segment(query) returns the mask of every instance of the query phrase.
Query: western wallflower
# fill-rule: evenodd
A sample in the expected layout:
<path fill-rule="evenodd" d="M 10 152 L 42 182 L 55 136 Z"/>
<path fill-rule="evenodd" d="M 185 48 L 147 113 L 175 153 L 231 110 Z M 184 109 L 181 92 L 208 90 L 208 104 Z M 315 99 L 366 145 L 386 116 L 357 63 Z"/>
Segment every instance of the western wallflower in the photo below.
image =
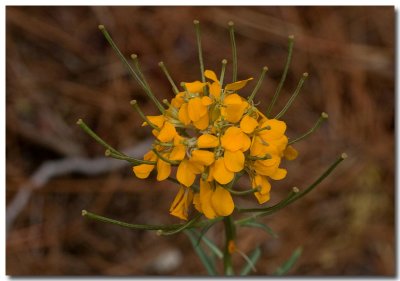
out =
<path fill-rule="evenodd" d="M 189 212 L 189 206 L 193 201 L 196 209 L 210 219 L 220 216 L 228 216 L 234 211 L 234 201 L 228 187 L 235 178 L 236 174 L 246 172 L 250 178 L 251 185 L 255 190 L 254 194 L 260 204 L 267 202 L 270 197 L 269 193 L 271 188 L 269 179 L 276 180 L 283 179 L 286 175 L 286 170 L 280 167 L 282 157 L 293 161 L 297 156 L 297 152 L 292 146 L 288 146 L 288 139 L 285 135 L 286 125 L 283 121 L 268 118 L 257 109 L 252 102 L 239 95 L 239 90 L 243 89 L 253 78 L 243 80 L 228 84 L 223 88 L 214 71 L 204 70 L 204 76 L 211 81 L 207 82 L 196 81 L 187 83 L 181 83 L 183 90 L 175 95 L 162 115 L 145 117 L 149 120 L 142 125 L 152 125 L 152 132 L 155 137 L 153 148 L 144 156 L 144 160 L 155 161 L 156 165 L 142 164 L 133 167 L 133 171 L 138 178 L 147 178 L 153 169 L 157 170 L 157 180 L 161 181 L 167 179 L 173 171 L 172 166 L 176 166 L 176 180 L 182 185 L 170 209 L 171 214 L 182 219 L 187 219 Z M 193 186 L 199 186 L 198 190 Z"/>

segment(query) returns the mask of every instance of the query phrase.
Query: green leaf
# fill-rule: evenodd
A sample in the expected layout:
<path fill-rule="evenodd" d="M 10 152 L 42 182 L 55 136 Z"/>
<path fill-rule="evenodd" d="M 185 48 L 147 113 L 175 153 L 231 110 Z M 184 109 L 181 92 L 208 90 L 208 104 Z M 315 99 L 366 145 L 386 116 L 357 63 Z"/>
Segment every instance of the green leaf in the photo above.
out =
<path fill-rule="evenodd" d="M 278 238 L 278 234 L 277 234 L 268 226 L 262 223 L 261 223 L 254 221 L 248 221 L 240 224 L 239 225 L 247 227 L 254 227 L 263 229 L 265 231 L 273 237 L 276 238 Z"/>
<path fill-rule="evenodd" d="M 255 268 L 255 264 L 256 264 L 261 255 L 261 251 L 259 247 L 258 247 L 253 250 L 253 251 L 250 255 L 250 257 L 245 261 L 247 262 L 243 267 L 240 273 L 241 276 L 245 276 L 249 274 L 251 270 Z"/>
<path fill-rule="evenodd" d="M 302 251 L 302 247 L 298 247 L 293 253 L 289 259 L 280 267 L 274 272 L 274 275 L 278 275 L 280 276 L 285 274 L 290 271 L 290 270 L 296 262 L 301 255 Z"/>
<path fill-rule="evenodd" d="M 200 245 L 197 245 L 195 236 L 192 232 L 191 230 L 185 230 L 184 232 L 189 238 L 196 253 L 200 259 L 207 271 L 209 275 L 217 275 L 217 273 L 214 264 L 208 256 L 204 251 Z"/>
<path fill-rule="evenodd" d="M 200 233 L 194 230 L 193 232 L 198 236 L 200 236 L 199 239 L 203 241 L 208 247 L 217 257 L 221 259 L 223 258 L 223 254 L 221 250 L 210 240 L 205 236 L 200 234 Z"/>

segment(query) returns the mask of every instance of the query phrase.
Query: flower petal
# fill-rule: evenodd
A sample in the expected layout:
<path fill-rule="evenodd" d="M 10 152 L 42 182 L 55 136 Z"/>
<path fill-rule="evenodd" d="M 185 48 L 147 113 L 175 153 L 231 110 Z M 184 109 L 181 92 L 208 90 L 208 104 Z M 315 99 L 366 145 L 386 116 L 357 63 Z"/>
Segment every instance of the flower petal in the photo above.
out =
<path fill-rule="evenodd" d="M 177 161 L 183 160 L 185 156 L 186 148 L 184 145 L 176 145 L 172 150 L 169 157 L 170 160 Z"/>
<path fill-rule="evenodd" d="M 209 125 L 209 116 L 206 112 L 206 114 L 202 116 L 199 120 L 195 121 L 193 121 L 193 125 L 198 129 L 201 130 L 205 130 Z"/>
<path fill-rule="evenodd" d="M 203 88 L 206 84 L 199 81 L 194 81 L 196 82 L 185 83 L 185 85 L 187 89 L 190 93 L 203 93 Z"/>
<path fill-rule="evenodd" d="M 253 80 L 253 78 L 249 78 L 249 79 L 239 81 L 229 84 L 226 85 L 225 88 L 226 91 L 236 91 L 246 86 L 246 85 L 249 81 Z"/>
<path fill-rule="evenodd" d="M 188 110 L 189 118 L 193 121 L 197 121 L 206 114 L 207 114 L 207 107 L 202 104 L 202 100 L 200 97 L 196 97 L 191 99 L 190 99 L 188 103 Z"/>
<path fill-rule="evenodd" d="M 260 191 L 254 193 L 260 205 L 266 202 L 270 199 L 270 195 L 269 194 L 271 187 L 270 183 L 269 183 L 267 178 L 264 176 L 259 175 L 255 175 L 253 179 L 252 180 L 252 187 L 255 188 L 260 188 Z"/>
<path fill-rule="evenodd" d="M 248 115 L 247 115 L 243 117 L 240 123 L 240 127 L 244 133 L 251 134 L 258 125 L 258 124 L 257 120 L 253 118 Z"/>
<path fill-rule="evenodd" d="M 241 140 L 241 136 L 242 132 L 239 128 L 235 127 L 229 127 L 221 138 L 221 144 L 223 148 L 232 151 L 236 151 L 240 149 L 243 145 L 244 144 L 237 140 Z"/>
<path fill-rule="evenodd" d="M 170 164 L 166 162 L 161 159 L 158 159 L 157 162 L 157 180 L 160 181 L 164 180 L 169 177 L 169 176 L 171 172 L 171 166 Z M 163 155 L 164 157 L 166 156 L 164 155 Z"/>
<path fill-rule="evenodd" d="M 203 105 L 206 106 L 211 105 L 213 101 L 212 100 L 211 98 L 207 96 L 203 96 L 201 99 Z"/>
<path fill-rule="evenodd" d="M 176 175 L 178 181 L 182 184 L 188 187 L 189 187 L 194 183 L 196 175 L 192 172 L 189 168 L 190 165 L 188 160 L 182 160 L 178 167 Z"/>
<path fill-rule="evenodd" d="M 177 133 L 175 128 L 171 123 L 167 122 L 166 121 L 164 125 L 162 128 L 159 133 L 157 137 L 158 140 L 162 142 L 168 142 L 172 141 Z"/>
<path fill-rule="evenodd" d="M 209 134 L 204 134 L 200 136 L 197 141 L 197 147 L 200 148 L 213 148 L 218 146 L 219 144 L 218 138 L 216 136 Z"/>
<path fill-rule="evenodd" d="M 187 103 L 183 103 L 178 113 L 178 117 L 181 122 L 185 125 L 191 124 L 190 123 L 191 121 L 189 117 L 188 109 L 188 105 Z"/>
<path fill-rule="evenodd" d="M 285 178 L 287 174 L 287 170 L 285 169 L 278 168 L 272 175 L 269 175 L 270 178 L 274 180 L 281 180 Z"/>
<path fill-rule="evenodd" d="M 185 102 L 184 99 L 185 92 L 181 92 L 177 94 L 176 95 L 171 101 L 171 105 L 175 107 L 176 108 L 180 108 L 183 103 Z"/>
<path fill-rule="evenodd" d="M 209 79 L 214 81 L 215 82 L 219 81 L 214 71 L 210 70 L 205 70 L 204 72 L 204 76 Z"/>
<path fill-rule="evenodd" d="M 212 195 L 211 199 L 211 203 L 214 210 L 218 216 L 228 216 L 233 213 L 234 207 L 234 203 L 231 195 L 229 191 L 222 187 L 217 184 L 215 190 Z"/>
<path fill-rule="evenodd" d="M 207 166 L 211 165 L 214 161 L 214 153 L 209 151 L 203 150 L 193 150 L 191 154 L 191 162 L 196 162 L 201 164 Z"/>
<path fill-rule="evenodd" d="M 293 146 L 289 145 L 289 147 L 288 145 L 284 151 L 284 157 L 288 160 L 293 160 L 297 158 L 298 154 L 298 152 Z"/>
<path fill-rule="evenodd" d="M 221 184 L 226 184 L 232 181 L 234 177 L 234 173 L 228 170 L 225 165 L 223 158 L 219 158 L 214 162 L 213 171 L 213 176 L 216 181 Z"/>
<path fill-rule="evenodd" d="M 154 125 L 159 128 L 161 128 L 163 126 L 165 119 L 163 115 L 159 115 L 157 116 L 146 116 L 149 121 Z M 148 125 L 147 122 L 143 122 L 142 126 L 144 126 Z"/>
<path fill-rule="evenodd" d="M 192 203 L 193 199 L 193 191 L 190 189 L 185 187 L 181 187 L 171 206 L 170 210 L 170 214 L 184 220 L 187 220 L 190 204 Z"/>
<path fill-rule="evenodd" d="M 215 97 L 213 98 L 219 99 L 221 94 L 221 87 L 219 83 L 220 82 L 213 82 L 215 83 L 211 83 L 210 87 L 209 85 L 210 94 Z"/>
<path fill-rule="evenodd" d="M 147 178 L 153 169 L 154 169 L 155 165 L 143 164 L 141 164 L 133 167 L 133 171 L 137 178 L 143 179 Z"/>
<path fill-rule="evenodd" d="M 195 193 L 193 197 L 193 203 L 195 207 L 195 208 L 198 212 L 203 213 L 203 211 L 201 207 L 200 194 L 201 193 Z"/>
<path fill-rule="evenodd" d="M 244 167 L 245 157 L 242 151 L 238 150 L 239 151 L 232 152 L 228 150 L 225 150 L 224 155 L 224 161 L 226 168 L 232 172 L 238 172 L 242 170 L 243 170 Z"/>
<path fill-rule="evenodd" d="M 201 180 L 200 181 L 200 195 L 201 209 L 203 213 L 208 219 L 212 219 L 216 217 L 217 215 L 212 206 L 211 202 L 211 198 L 213 194 L 213 191 L 209 182 Z"/>

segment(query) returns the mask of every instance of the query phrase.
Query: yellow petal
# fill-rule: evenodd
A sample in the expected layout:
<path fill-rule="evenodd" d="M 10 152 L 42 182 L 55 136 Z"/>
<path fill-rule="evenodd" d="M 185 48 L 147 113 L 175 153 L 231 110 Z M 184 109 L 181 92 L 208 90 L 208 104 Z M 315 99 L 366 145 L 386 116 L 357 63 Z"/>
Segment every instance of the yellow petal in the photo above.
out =
<path fill-rule="evenodd" d="M 242 151 L 238 150 L 239 151 L 232 152 L 228 150 L 225 150 L 224 155 L 224 161 L 226 168 L 232 172 L 238 172 L 242 170 L 243 170 L 244 167 L 245 157 Z"/>
<path fill-rule="evenodd" d="M 217 99 L 219 99 L 221 94 L 221 87 L 219 83 L 220 82 L 213 82 L 215 83 L 211 83 L 210 87 L 209 85 L 210 94 L 216 98 Z"/>
<path fill-rule="evenodd" d="M 278 168 L 272 175 L 269 175 L 270 178 L 274 180 L 281 180 L 285 178 L 287 174 L 287 170 L 285 169 Z"/>
<path fill-rule="evenodd" d="M 193 197 L 193 203 L 195 207 L 195 208 L 198 212 L 203 213 L 201 206 L 200 195 L 200 193 L 195 193 Z"/>
<path fill-rule="evenodd" d="M 202 99 L 198 97 L 196 97 L 191 99 L 190 99 L 188 103 L 188 110 L 189 118 L 193 121 L 197 121 L 206 114 L 207 114 L 207 107 L 202 104 Z"/>
<path fill-rule="evenodd" d="M 193 150 L 191 154 L 191 156 L 192 156 L 190 160 L 193 162 L 197 162 L 203 165 L 207 166 L 211 165 L 214 161 L 214 153 L 209 151 L 203 150 Z"/>
<path fill-rule="evenodd" d="M 239 122 L 239 121 L 242 117 L 243 114 L 248 106 L 248 103 L 242 99 L 239 95 L 235 94 L 232 94 L 227 96 L 224 100 L 224 107 L 221 108 L 221 113 L 224 118 L 228 121 L 234 123 Z"/>
<path fill-rule="evenodd" d="M 204 75 L 207 78 L 214 81 L 215 82 L 219 81 L 215 73 L 216 72 L 214 72 L 210 70 L 205 70 Z"/>
<path fill-rule="evenodd" d="M 151 172 L 154 168 L 156 166 L 152 165 L 146 164 L 142 164 L 133 167 L 133 171 L 137 178 L 144 179 L 148 177 Z"/>
<path fill-rule="evenodd" d="M 157 137 L 158 140 L 162 142 L 168 142 L 172 141 L 177 133 L 175 128 L 171 123 L 167 122 L 166 121 L 164 125 L 162 128 L 159 133 Z"/>
<path fill-rule="evenodd" d="M 194 121 L 193 124 L 197 129 L 201 130 L 205 130 L 209 125 L 209 116 L 207 113 L 201 117 L 198 121 Z"/>
<path fill-rule="evenodd" d="M 193 183 L 195 180 L 196 175 L 190 169 L 190 164 L 188 160 L 182 160 L 178 167 L 176 176 L 178 181 L 182 184 L 188 187 L 190 187 Z"/>
<path fill-rule="evenodd" d="M 190 124 L 190 120 L 188 110 L 188 105 L 187 103 L 183 103 L 178 113 L 178 117 L 181 122 L 185 125 L 186 125 Z"/>
<path fill-rule="evenodd" d="M 175 145 L 171 152 L 169 158 L 170 160 L 177 161 L 183 160 L 185 156 L 186 148 L 184 145 L 177 145 L 176 147 Z"/>
<path fill-rule="evenodd" d="M 187 89 L 190 93 L 203 93 L 203 88 L 206 84 L 199 81 L 194 81 L 196 82 L 186 83 L 185 84 L 185 85 Z"/>
<path fill-rule="evenodd" d="M 209 134 L 204 134 L 200 136 L 197 141 L 197 147 L 202 148 L 213 148 L 218 146 L 219 144 L 218 138 L 216 136 Z"/>
<path fill-rule="evenodd" d="M 249 136 L 243 133 L 241 135 L 240 133 L 240 137 L 239 141 L 240 141 L 242 145 L 240 149 L 243 152 L 247 151 L 250 147 L 251 145 L 251 141 Z"/>
<path fill-rule="evenodd" d="M 184 220 L 187 220 L 190 204 L 192 203 L 193 199 L 193 193 L 190 189 L 185 187 L 181 187 L 171 206 L 170 210 L 170 214 Z"/>
<path fill-rule="evenodd" d="M 149 151 L 144 155 L 143 159 L 147 161 L 154 161 L 158 158 L 156 154 L 151 150 Z"/>
<path fill-rule="evenodd" d="M 268 119 L 261 122 L 260 127 L 260 128 L 264 128 L 268 126 L 271 128 L 268 130 L 263 130 L 258 133 L 260 135 L 267 135 L 270 139 L 273 138 L 278 138 L 282 136 L 285 132 L 287 127 L 285 122 L 283 121 L 278 120 L 274 119 Z"/>
<path fill-rule="evenodd" d="M 146 116 L 151 123 L 157 127 L 160 128 L 163 126 L 165 119 L 163 115 L 160 115 L 156 116 Z M 142 126 L 144 126 L 148 125 L 147 122 L 143 122 Z"/>
<path fill-rule="evenodd" d="M 201 99 L 202 103 L 204 106 L 208 106 L 208 105 L 212 104 L 212 100 L 211 98 L 207 96 L 203 96 Z"/>
<path fill-rule="evenodd" d="M 194 175 L 200 174 L 204 172 L 204 165 L 202 163 L 194 161 L 193 162 L 191 158 L 188 162 L 188 166 L 187 168 L 191 173 L 196 174 Z"/>
<path fill-rule="evenodd" d="M 233 213 L 234 207 L 234 203 L 231 195 L 229 191 L 222 187 L 217 184 L 215 190 L 212 195 L 211 199 L 211 203 L 214 210 L 218 216 L 228 216 Z"/>
<path fill-rule="evenodd" d="M 171 105 L 175 107 L 176 108 L 180 108 L 183 103 L 185 102 L 184 99 L 185 92 L 181 92 L 177 94 L 176 95 L 171 101 Z"/>
<path fill-rule="evenodd" d="M 248 115 L 247 115 L 243 117 L 240 123 L 240 127 L 244 133 L 251 134 L 258 125 L 258 124 L 257 120 L 253 118 Z"/>
<path fill-rule="evenodd" d="M 237 140 L 242 140 L 242 132 L 239 128 L 235 127 L 229 127 L 221 138 L 221 144 L 223 148 L 232 151 L 236 151 L 240 149 L 243 145 L 244 144 Z"/>
<path fill-rule="evenodd" d="M 169 177 L 169 176 L 171 172 L 171 165 L 168 163 L 160 159 L 158 159 L 157 162 L 157 180 L 160 181 L 164 180 Z M 163 155 L 164 157 L 166 156 L 164 155 Z"/>
<path fill-rule="evenodd" d="M 225 87 L 225 90 L 230 91 L 236 91 L 244 87 L 249 81 L 253 80 L 253 78 L 249 78 L 249 79 L 239 81 L 229 84 L 228 83 Z"/>
<path fill-rule="evenodd" d="M 213 195 L 213 191 L 211 187 L 210 183 L 202 180 L 200 180 L 200 196 L 201 208 L 203 213 L 208 219 L 212 219 L 216 217 L 217 215 L 214 210 L 211 203 L 211 196 Z"/>
<path fill-rule="evenodd" d="M 268 201 L 270 198 L 269 191 L 270 193 L 271 186 L 266 177 L 264 176 L 259 175 L 255 175 L 252 181 L 252 187 L 254 188 L 258 188 L 261 190 L 259 191 L 254 193 L 260 205 Z"/>
<path fill-rule="evenodd" d="M 293 146 L 289 145 L 290 146 L 287 146 L 284 152 L 284 157 L 288 160 L 293 160 L 297 158 L 298 154 L 298 152 Z"/>
<path fill-rule="evenodd" d="M 219 158 L 214 162 L 213 171 L 213 176 L 216 181 L 221 184 L 226 184 L 232 181 L 234 177 L 234 173 L 228 170 L 225 165 L 223 158 Z"/>

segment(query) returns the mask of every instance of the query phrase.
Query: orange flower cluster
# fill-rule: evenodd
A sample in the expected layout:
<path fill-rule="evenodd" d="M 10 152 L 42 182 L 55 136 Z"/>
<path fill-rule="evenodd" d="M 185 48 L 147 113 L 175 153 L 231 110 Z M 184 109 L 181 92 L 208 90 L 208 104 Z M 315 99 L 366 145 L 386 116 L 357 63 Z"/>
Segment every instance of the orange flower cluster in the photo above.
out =
<path fill-rule="evenodd" d="M 274 119 L 269 119 L 256 108 L 252 101 L 241 97 L 238 93 L 252 78 L 228 84 L 223 88 L 214 71 L 206 70 L 203 75 L 210 81 L 204 83 L 199 81 L 188 83 L 182 83 L 183 91 L 176 94 L 163 114 L 156 116 L 147 116 L 147 121 L 142 124 L 152 126 L 155 139 L 152 149 L 144 156 L 144 160 L 155 162 L 152 164 L 142 164 L 133 167 L 133 171 L 137 177 L 143 179 L 148 177 L 152 170 L 157 169 L 157 180 L 161 181 L 166 179 L 170 176 L 173 166 L 177 166 L 176 177 L 181 187 L 170 208 L 170 213 L 182 219 L 187 219 L 189 210 L 193 202 L 196 209 L 210 219 L 220 216 L 228 216 L 234 211 L 234 203 L 229 188 L 236 175 L 246 172 L 250 177 L 255 196 L 260 204 L 267 202 L 270 198 L 269 194 L 271 187 L 268 179 L 279 180 L 285 178 L 287 171 L 279 167 L 283 157 L 289 160 L 297 158 L 297 152 L 292 146 L 288 146 L 288 139 L 285 134 L 286 124 L 282 121 Z M 195 184 L 196 178 L 199 178 L 199 189 L 192 188 Z"/>

